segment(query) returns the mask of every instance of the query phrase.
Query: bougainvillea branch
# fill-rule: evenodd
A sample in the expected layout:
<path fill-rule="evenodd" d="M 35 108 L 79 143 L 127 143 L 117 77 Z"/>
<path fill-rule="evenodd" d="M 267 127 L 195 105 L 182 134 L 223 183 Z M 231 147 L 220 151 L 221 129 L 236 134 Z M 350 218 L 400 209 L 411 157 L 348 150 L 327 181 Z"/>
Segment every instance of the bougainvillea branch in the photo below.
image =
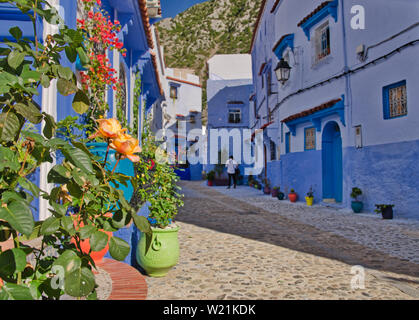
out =
<path fill-rule="evenodd" d="M 89 64 L 85 66 L 85 70 L 80 72 L 82 86 L 89 94 L 91 102 L 91 108 L 89 118 L 93 120 L 104 117 L 109 108 L 106 98 L 107 90 L 112 89 L 115 91 L 117 96 L 122 89 L 122 85 L 119 81 L 118 72 L 112 65 L 107 55 L 108 51 L 115 51 L 126 57 L 126 51 L 123 47 L 123 43 L 118 39 L 118 34 L 121 30 L 121 25 L 119 21 L 111 21 L 110 17 L 101 7 L 101 0 L 81 0 L 83 5 L 84 19 L 78 19 L 77 22 L 78 29 L 82 32 L 85 40 L 84 45 L 88 55 L 89 60 Z"/>

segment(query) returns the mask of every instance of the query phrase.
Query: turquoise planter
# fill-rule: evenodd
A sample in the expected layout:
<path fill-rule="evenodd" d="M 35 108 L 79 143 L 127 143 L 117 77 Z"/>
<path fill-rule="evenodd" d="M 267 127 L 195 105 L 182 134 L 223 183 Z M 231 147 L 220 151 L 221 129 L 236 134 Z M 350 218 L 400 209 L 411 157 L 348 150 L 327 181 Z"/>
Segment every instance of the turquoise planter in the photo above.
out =
<path fill-rule="evenodd" d="M 133 163 L 129 159 L 125 159 L 120 161 L 115 171 L 116 172 L 124 174 L 133 178 L 135 173 Z M 107 147 L 107 143 L 88 143 L 87 146 L 90 150 L 92 154 L 99 156 L 104 161 L 106 155 Z M 129 202 L 131 200 L 134 190 L 132 185 L 129 181 L 126 186 L 119 184 L 118 189 L 123 191 L 125 199 Z M 117 162 L 115 157 L 116 151 L 110 148 L 108 155 L 106 168 L 111 171 L 114 167 Z"/>
<path fill-rule="evenodd" d="M 356 213 L 361 213 L 361 212 L 363 208 L 363 203 L 359 201 L 352 201 L 351 206 L 355 214 Z"/>

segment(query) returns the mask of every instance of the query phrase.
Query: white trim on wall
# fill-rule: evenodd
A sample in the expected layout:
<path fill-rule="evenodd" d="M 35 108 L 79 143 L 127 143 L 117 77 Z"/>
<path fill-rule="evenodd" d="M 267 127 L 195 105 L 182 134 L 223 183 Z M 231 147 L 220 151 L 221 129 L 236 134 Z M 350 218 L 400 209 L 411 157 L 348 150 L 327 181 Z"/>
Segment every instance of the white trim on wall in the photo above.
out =
<path fill-rule="evenodd" d="M 47 113 L 51 115 L 57 120 L 57 91 L 56 80 L 52 80 L 49 88 L 42 88 L 42 111 Z M 55 185 L 51 184 L 48 184 L 47 177 L 49 172 L 55 164 L 55 155 L 52 155 L 53 159 L 54 159 L 53 163 L 43 163 L 40 167 L 40 189 L 49 193 Z M 39 197 L 39 220 L 44 220 L 51 216 L 51 214 L 48 209 L 50 208 L 49 201 Z M 45 40 L 48 35 L 57 33 L 57 27 L 51 25 L 44 21 L 44 28 L 43 37 Z M 48 0 L 52 7 L 53 6 L 58 9 L 60 5 L 60 0 Z M 44 122 L 42 125 L 42 130 L 44 127 Z"/>

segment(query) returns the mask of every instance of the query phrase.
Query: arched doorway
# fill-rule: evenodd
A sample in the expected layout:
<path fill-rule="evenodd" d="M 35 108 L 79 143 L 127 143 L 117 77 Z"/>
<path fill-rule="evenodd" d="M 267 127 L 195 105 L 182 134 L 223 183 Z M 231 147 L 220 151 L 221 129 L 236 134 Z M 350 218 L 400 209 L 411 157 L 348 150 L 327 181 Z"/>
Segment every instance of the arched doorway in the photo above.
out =
<path fill-rule="evenodd" d="M 328 202 L 342 202 L 343 179 L 342 160 L 342 141 L 341 132 L 339 126 L 336 122 L 332 121 L 327 123 L 323 130 L 322 139 L 322 160 L 323 194 L 323 199 Z"/>

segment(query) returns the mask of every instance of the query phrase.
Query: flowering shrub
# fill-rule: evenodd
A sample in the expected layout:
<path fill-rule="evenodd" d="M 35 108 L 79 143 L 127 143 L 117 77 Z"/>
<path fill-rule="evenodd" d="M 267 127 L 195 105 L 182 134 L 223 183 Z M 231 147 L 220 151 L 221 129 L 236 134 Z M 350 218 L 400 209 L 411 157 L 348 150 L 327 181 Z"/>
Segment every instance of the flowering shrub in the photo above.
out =
<path fill-rule="evenodd" d="M 143 133 L 142 146 L 141 161 L 135 164 L 136 174 L 136 179 L 134 179 L 135 190 L 132 204 L 138 208 L 148 201 L 150 204 L 149 208 L 150 212 L 148 219 L 153 227 L 164 228 L 171 224 L 179 209 L 184 204 L 182 200 L 183 195 L 179 193 L 180 189 L 177 185 L 179 178 L 174 171 L 174 168 L 167 163 L 168 155 L 159 148 L 156 143 L 155 138 L 150 132 L 148 122 L 146 122 L 144 135 Z"/>
<path fill-rule="evenodd" d="M 109 16 L 101 7 L 101 0 L 82 0 L 83 7 L 83 11 L 86 15 L 86 19 L 77 19 L 77 27 L 83 35 L 84 41 L 83 43 L 87 54 L 85 57 L 79 56 L 84 64 L 85 70 L 80 72 L 81 76 L 81 82 L 84 89 L 89 92 L 90 99 L 92 108 L 89 112 L 89 116 L 93 119 L 97 119 L 105 115 L 109 108 L 106 99 L 107 89 L 113 89 L 117 95 L 121 95 L 122 85 L 119 80 L 117 70 L 113 67 L 106 53 L 110 50 L 115 50 L 126 57 L 126 50 L 117 36 L 121 29 L 120 21 L 111 21 Z M 91 122 L 92 128 L 95 124 Z"/>
<path fill-rule="evenodd" d="M 33 22 L 34 34 L 33 40 L 22 38 L 23 33 L 17 26 L 9 30 L 14 42 L 4 40 L 0 52 L 0 154 L 0 242 L 12 239 L 14 248 L 0 252 L 0 299 L 59 299 L 64 293 L 74 297 L 96 298 L 96 285 L 93 270 L 96 266 L 91 257 L 91 252 L 100 251 L 109 245 L 109 252 L 114 259 L 123 260 L 129 254 L 130 244 L 115 236 L 109 237 L 106 232 L 113 232 L 133 222 L 143 232 L 150 234 L 151 230 L 146 218 L 138 216 L 119 190 L 112 186 L 129 182 L 130 178 L 106 167 L 106 161 L 94 156 L 85 145 L 69 134 L 66 140 L 56 137 L 57 125 L 51 115 L 41 111 L 34 98 L 42 87 L 47 88 L 52 80 L 57 80 L 57 90 L 66 97 L 74 93 L 73 108 L 81 115 L 89 109 L 89 100 L 83 91 L 78 90 L 75 76 L 70 68 L 62 67 L 60 59 L 63 51 L 71 62 L 75 62 L 78 53 L 80 57 L 87 56 L 82 46 L 83 37 L 78 31 L 63 27 L 58 34 L 48 36 L 44 44 L 38 43 L 37 30 L 37 21 L 39 17 L 54 25 L 61 20 L 45 0 L 8 0 L 9 4 L 15 6 Z M 135 153 L 140 151 L 137 141 L 132 141 L 116 121 L 99 121 L 99 134 L 117 149 L 119 160 L 128 157 L 137 160 Z M 52 154 L 60 152 L 63 160 L 52 168 L 46 177 L 54 187 L 51 192 L 46 192 L 33 183 L 32 174 L 44 163 L 53 161 Z M 41 197 L 49 202 L 51 215 L 46 221 L 35 222 L 31 208 L 33 200 Z M 27 129 L 29 124 L 43 124 L 42 133 Z M 88 239 L 90 243 L 90 252 L 82 251 L 81 243 Z M 61 126 L 67 132 L 72 120 L 67 119 Z M 27 241 L 39 238 L 40 246 Z M 88 5 L 93 1 L 85 1 Z"/>

